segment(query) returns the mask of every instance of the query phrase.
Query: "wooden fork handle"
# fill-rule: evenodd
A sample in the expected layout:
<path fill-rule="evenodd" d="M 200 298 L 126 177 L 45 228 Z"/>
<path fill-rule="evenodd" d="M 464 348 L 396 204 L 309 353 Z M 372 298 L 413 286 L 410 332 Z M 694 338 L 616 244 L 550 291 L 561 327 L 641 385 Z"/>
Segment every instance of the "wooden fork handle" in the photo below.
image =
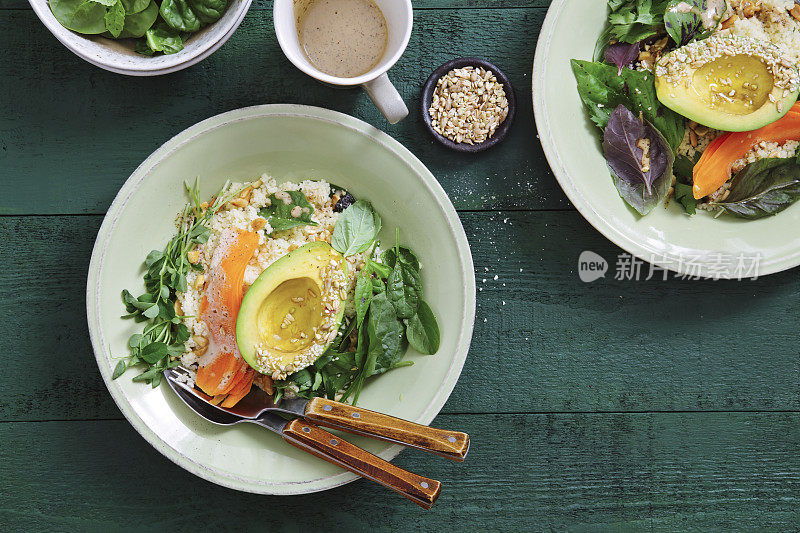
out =
<path fill-rule="evenodd" d="M 460 462 L 464 460 L 469 450 L 469 437 L 466 433 L 437 429 L 361 408 L 322 398 L 314 398 L 307 403 L 304 417 L 319 425 L 417 448 Z"/>
<path fill-rule="evenodd" d="M 431 508 L 441 492 L 441 483 L 435 480 L 419 476 L 398 467 L 360 448 L 337 436 L 330 433 L 303 419 L 297 419 L 288 423 L 283 430 L 283 438 L 290 444 L 359 475 L 372 480 L 406 497 L 427 510 Z"/>

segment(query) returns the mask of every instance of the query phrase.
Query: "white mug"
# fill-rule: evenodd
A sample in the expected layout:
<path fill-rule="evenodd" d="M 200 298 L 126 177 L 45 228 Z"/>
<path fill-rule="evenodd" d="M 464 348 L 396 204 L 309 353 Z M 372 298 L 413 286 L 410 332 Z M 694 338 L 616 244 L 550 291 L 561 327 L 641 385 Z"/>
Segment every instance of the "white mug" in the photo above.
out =
<path fill-rule="evenodd" d="M 377 65 L 365 74 L 350 78 L 337 77 L 324 73 L 312 65 L 299 42 L 294 7 L 295 0 L 275 0 L 273 12 L 274 26 L 278 41 L 287 58 L 298 68 L 310 76 L 322 82 L 338 86 L 353 87 L 361 85 L 390 124 L 397 123 L 408 115 L 408 109 L 397 90 L 390 81 L 386 73 L 401 57 L 409 41 L 413 24 L 413 10 L 410 0 L 374 0 L 386 19 L 388 31 L 388 40 L 385 53 Z"/>

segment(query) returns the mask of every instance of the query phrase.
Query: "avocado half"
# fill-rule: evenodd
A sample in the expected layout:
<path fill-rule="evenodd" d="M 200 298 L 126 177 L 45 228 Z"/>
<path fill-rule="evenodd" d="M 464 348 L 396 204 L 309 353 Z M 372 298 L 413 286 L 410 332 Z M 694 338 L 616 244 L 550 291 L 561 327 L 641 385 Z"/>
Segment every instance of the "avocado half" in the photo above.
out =
<path fill-rule="evenodd" d="M 664 56 L 657 64 L 655 81 L 657 97 L 665 106 L 697 123 L 719 130 L 733 132 L 755 130 L 776 121 L 786 114 L 798 98 L 798 90 L 790 91 L 776 84 L 776 72 L 782 76 L 797 76 L 797 68 L 781 64 L 780 52 L 773 44 L 748 38 L 716 37 L 691 43 Z M 704 50 L 724 48 L 736 52 L 732 55 L 723 55 L 710 61 L 694 60 L 690 58 L 708 56 Z M 709 54 L 713 57 L 719 54 Z"/>
<path fill-rule="evenodd" d="M 246 362 L 258 372 L 280 379 L 312 364 L 335 338 L 343 318 L 345 293 L 344 284 L 343 256 L 325 242 L 312 242 L 294 250 L 277 260 L 265 269 L 245 294 L 239 312 L 236 325 L 236 336 L 239 349 Z"/>

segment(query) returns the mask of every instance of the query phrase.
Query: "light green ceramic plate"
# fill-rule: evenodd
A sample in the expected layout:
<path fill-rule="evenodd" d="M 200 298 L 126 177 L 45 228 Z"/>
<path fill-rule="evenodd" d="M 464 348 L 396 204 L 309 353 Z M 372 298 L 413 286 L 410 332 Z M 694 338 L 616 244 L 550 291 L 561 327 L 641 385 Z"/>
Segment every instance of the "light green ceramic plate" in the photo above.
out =
<path fill-rule="evenodd" d="M 561 186 L 573 204 L 591 224 L 617 245 L 644 260 L 683 274 L 735 279 L 755 265 L 760 276 L 796 267 L 800 261 L 800 205 L 795 205 L 777 216 L 757 221 L 744 221 L 728 217 L 714 218 L 705 211 L 689 218 L 674 201 L 668 209 L 658 208 L 643 218 L 627 207 L 614 188 L 602 155 L 595 126 L 587 119 L 577 91 L 570 65 L 571 58 L 591 60 L 595 43 L 603 29 L 607 11 L 604 0 L 553 0 L 539 37 L 532 78 L 534 107 L 538 132 L 548 160 Z M 613 262 L 617 258 L 605 258 Z"/>
<path fill-rule="evenodd" d="M 470 345 L 475 309 L 475 288 L 473 266 L 467 239 L 453 206 L 433 175 L 404 147 L 384 133 L 352 117 L 324 109 L 289 105 L 271 105 L 241 109 L 213 117 L 185 130 L 156 151 L 131 176 L 116 197 L 99 232 L 92 256 L 87 283 L 87 314 L 91 340 L 101 374 L 119 408 L 138 432 L 159 451 L 187 470 L 216 483 L 244 491 L 271 494 L 296 494 L 325 490 L 355 480 L 355 476 L 288 445 L 277 436 L 257 426 L 222 428 L 207 423 L 188 410 L 166 385 L 155 389 L 131 381 L 133 370 L 112 382 L 110 378 L 118 356 L 127 353 L 126 339 L 137 330 L 135 323 L 118 318 L 124 313 L 120 298 L 121 289 L 142 290 L 142 261 L 151 249 L 161 249 L 174 232 L 173 220 L 186 201 L 182 181 L 200 177 L 203 194 L 209 197 L 228 179 L 252 180 L 264 172 L 288 180 L 326 178 L 371 201 L 384 220 L 385 238 L 394 241 L 395 226 L 401 228 L 401 241 L 410 244 L 422 259 L 425 296 L 438 316 L 442 334 L 441 347 L 436 356 L 407 355 L 416 364 L 387 374 L 367 384 L 359 403 L 365 407 L 428 425 L 444 405 L 458 378 Z M 396 456 L 402 447 L 354 437 L 350 440 L 388 460 Z"/>

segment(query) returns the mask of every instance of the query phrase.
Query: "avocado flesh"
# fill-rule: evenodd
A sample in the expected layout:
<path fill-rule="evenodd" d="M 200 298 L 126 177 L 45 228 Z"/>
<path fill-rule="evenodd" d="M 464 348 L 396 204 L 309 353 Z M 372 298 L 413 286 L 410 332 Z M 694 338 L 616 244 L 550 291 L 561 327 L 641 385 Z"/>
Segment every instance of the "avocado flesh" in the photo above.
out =
<path fill-rule="evenodd" d="M 256 371 L 282 379 L 286 375 L 312 364 L 333 340 L 343 318 L 344 300 L 336 288 L 325 291 L 326 281 L 345 280 L 342 265 L 343 257 L 324 242 L 313 242 L 305 245 L 281 257 L 264 270 L 246 293 L 239 311 L 236 328 L 237 343 L 244 360 Z M 326 313 L 326 302 L 336 310 L 334 314 Z M 317 332 L 322 332 L 322 338 L 317 338 Z"/>
<path fill-rule="evenodd" d="M 713 60 L 696 69 L 687 68 L 691 81 L 688 86 L 683 80 L 669 84 L 663 77 L 656 76 L 657 97 L 664 105 L 695 122 L 721 131 L 751 131 L 767 125 L 779 119 L 786 114 L 797 99 L 798 91 L 784 96 L 784 89 L 777 87 L 772 73 L 762 59 L 754 55 L 740 54 Z"/>

